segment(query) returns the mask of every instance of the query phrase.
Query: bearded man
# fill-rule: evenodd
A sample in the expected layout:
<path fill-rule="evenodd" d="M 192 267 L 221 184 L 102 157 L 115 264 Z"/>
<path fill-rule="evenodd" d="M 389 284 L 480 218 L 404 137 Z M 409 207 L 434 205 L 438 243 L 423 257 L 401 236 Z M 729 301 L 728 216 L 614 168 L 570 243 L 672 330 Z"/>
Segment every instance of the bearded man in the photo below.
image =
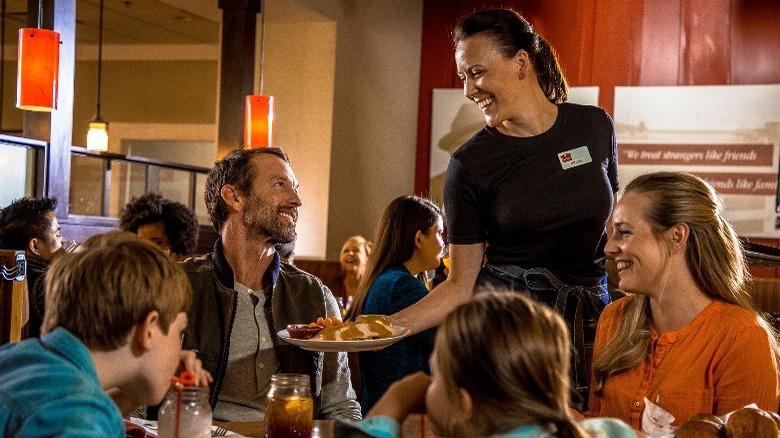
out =
<path fill-rule="evenodd" d="M 309 352 L 278 340 L 275 334 L 289 324 L 315 321 L 318 316 L 340 316 L 339 309 L 330 291 L 315 277 L 290 265 L 281 263 L 275 245 L 295 241 L 298 210 L 302 203 L 298 195 L 298 185 L 286 154 L 278 147 L 233 151 L 216 163 L 207 178 L 205 198 L 210 218 L 220 237 L 215 244 L 213 253 L 183 262 L 195 292 L 182 348 L 195 350 L 203 365 L 214 378 L 209 392 L 215 421 L 258 421 L 264 419 L 264 402 L 270 387 L 270 377 L 277 373 L 309 374 L 314 400 L 314 417 L 322 419 L 344 418 L 360 419 L 360 408 L 351 385 L 346 353 Z"/>

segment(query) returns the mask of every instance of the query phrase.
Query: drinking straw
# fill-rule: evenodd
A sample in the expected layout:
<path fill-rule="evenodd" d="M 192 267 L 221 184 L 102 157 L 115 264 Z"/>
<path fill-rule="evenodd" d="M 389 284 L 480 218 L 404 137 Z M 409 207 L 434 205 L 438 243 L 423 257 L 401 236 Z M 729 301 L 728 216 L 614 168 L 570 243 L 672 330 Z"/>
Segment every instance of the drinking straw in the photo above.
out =
<path fill-rule="evenodd" d="M 172 383 L 179 383 L 185 387 L 190 387 L 195 386 L 196 381 L 195 376 L 192 372 L 188 371 L 183 371 L 179 377 L 172 377 L 171 379 Z"/>
<path fill-rule="evenodd" d="M 172 377 L 171 381 L 177 389 L 177 403 L 175 413 L 174 438 L 179 438 L 180 412 L 181 408 L 182 392 L 184 387 L 190 387 L 195 385 L 195 378 L 194 374 L 188 371 L 183 371 L 179 377 Z"/>

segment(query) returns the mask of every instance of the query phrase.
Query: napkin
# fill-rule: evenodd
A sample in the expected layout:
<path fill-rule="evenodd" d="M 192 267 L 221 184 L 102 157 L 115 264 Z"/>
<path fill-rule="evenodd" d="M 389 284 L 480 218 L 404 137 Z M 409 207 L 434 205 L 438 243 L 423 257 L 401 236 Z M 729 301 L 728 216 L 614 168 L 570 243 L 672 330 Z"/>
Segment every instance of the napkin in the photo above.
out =
<path fill-rule="evenodd" d="M 158 437 L 157 426 L 157 422 L 155 421 L 147 420 L 134 417 L 130 417 L 124 420 L 128 438 L 154 438 Z M 240 434 L 230 431 L 224 436 L 238 438 L 248 438 Z M 134 433 L 139 433 L 135 431 L 139 428 L 145 432 L 145 435 L 131 435 L 130 431 L 132 427 Z M 212 426 L 212 432 L 216 430 L 216 426 Z"/>

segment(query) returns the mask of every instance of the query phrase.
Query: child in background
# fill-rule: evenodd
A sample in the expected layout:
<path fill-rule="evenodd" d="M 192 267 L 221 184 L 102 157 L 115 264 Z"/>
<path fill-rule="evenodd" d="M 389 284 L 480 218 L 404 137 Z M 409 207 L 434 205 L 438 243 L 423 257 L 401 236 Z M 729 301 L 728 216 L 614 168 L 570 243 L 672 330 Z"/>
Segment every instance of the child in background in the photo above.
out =
<path fill-rule="evenodd" d="M 365 276 L 358 289 L 353 305 L 347 314 L 347 319 L 354 319 L 361 314 L 392 314 L 412 305 L 428 294 L 426 271 L 439 267 L 443 244 L 443 222 L 440 209 L 430 201 L 416 196 L 402 196 L 392 201 L 385 211 L 377 228 L 375 239 L 376 246 L 369 258 Z M 435 329 L 430 330 L 409 337 L 383 350 L 358 353 L 362 393 L 360 402 L 364 415 L 393 382 L 416 371 L 431 372 L 427 362 L 433 348 Z"/>
<path fill-rule="evenodd" d="M 484 292 L 458 307 L 447 316 L 437 334 L 434 352 L 431 357 L 432 377 L 417 373 L 393 384 L 368 414 L 367 419 L 360 422 L 337 422 L 335 433 L 336 437 L 401 437 L 400 425 L 411 412 L 426 412 L 436 435 L 458 437 L 483 437 L 488 436 L 510 438 L 533 437 L 635 437 L 636 433 L 626 424 L 614 419 L 589 419 L 579 423 L 573 418 L 569 406 L 569 390 L 570 344 L 565 323 L 555 311 L 520 294 L 511 292 Z"/>
<path fill-rule="evenodd" d="M 172 255 L 177 261 L 182 261 L 193 254 L 197 249 L 199 226 L 194 212 L 182 203 L 167 199 L 156 193 L 149 192 L 139 197 L 132 199 L 120 213 L 120 229 L 134 233 L 143 238 L 156 244 L 165 252 Z"/>
<path fill-rule="evenodd" d="M 190 284 L 182 269 L 155 245 L 129 233 L 114 232 L 90 237 L 79 252 L 62 255 L 51 265 L 46 284 L 47 305 L 40 339 L 32 339 L 0 347 L 0 437 L 125 437 L 125 431 L 120 409 L 127 412 L 142 404 L 156 404 L 162 400 L 179 365 L 195 374 L 198 384 L 207 385 L 211 379 L 192 352 L 181 353 L 181 334 L 187 324 L 187 313 L 193 299 Z M 104 391 L 111 391 L 114 400 Z"/>

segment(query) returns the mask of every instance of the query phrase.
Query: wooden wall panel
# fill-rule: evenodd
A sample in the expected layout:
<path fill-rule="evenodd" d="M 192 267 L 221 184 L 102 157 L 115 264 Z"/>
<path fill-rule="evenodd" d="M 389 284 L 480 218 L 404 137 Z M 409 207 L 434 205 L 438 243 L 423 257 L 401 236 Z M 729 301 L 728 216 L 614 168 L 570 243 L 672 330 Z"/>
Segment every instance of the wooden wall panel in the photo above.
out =
<path fill-rule="evenodd" d="M 639 75 L 639 59 L 636 55 L 641 47 L 642 11 L 643 0 L 590 0 L 596 4 L 592 64 L 592 85 L 600 86 L 599 97 L 599 105 L 608 112 L 612 113 L 614 97 L 614 87 L 622 85 L 636 85 Z"/>
<path fill-rule="evenodd" d="M 731 84 L 765 84 L 780 83 L 780 0 L 732 0 L 731 57 Z"/>
<path fill-rule="evenodd" d="M 649 86 L 677 85 L 680 67 L 681 17 L 681 5 L 680 0 L 654 0 L 644 4 L 641 28 L 641 46 L 638 51 L 640 68 L 638 72 L 639 76 L 636 85 Z"/>
<path fill-rule="evenodd" d="M 420 84 L 419 89 L 418 108 L 417 155 L 415 170 L 415 193 L 423 195 L 428 193 L 430 158 L 430 150 L 432 99 L 432 89 L 437 88 L 453 87 L 452 80 L 454 68 L 445 66 L 452 64 L 453 51 L 448 35 L 449 31 L 453 26 L 455 18 L 455 13 L 451 8 L 443 6 L 441 1 L 425 1 L 423 9 L 423 16 Z"/>
<path fill-rule="evenodd" d="M 47 151 L 48 169 L 43 182 L 45 186 L 44 194 L 58 198 L 58 203 L 55 212 L 59 219 L 68 218 L 69 193 L 67 181 L 70 177 L 70 168 L 71 158 L 70 149 L 72 144 L 75 56 L 76 6 L 76 0 L 47 0 L 41 5 L 43 28 L 52 29 L 60 33 L 61 44 L 59 58 L 58 101 L 58 109 L 50 113 L 29 111 L 23 111 L 23 137 L 50 142 Z M 36 27 L 40 3 L 30 0 L 27 6 L 27 26 Z"/>
<path fill-rule="evenodd" d="M 592 52 L 587 50 L 592 46 L 593 34 L 593 22 L 595 18 L 595 10 L 591 2 L 564 0 L 547 0 L 539 3 L 539 9 L 525 14 L 526 18 L 534 25 L 538 33 L 543 36 L 556 51 L 565 76 L 570 85 L 587 85 L 591 79 L 590 62 L 583 66 L 583 61 L 590 59 Z M 588 56 L 582 55 L 584 48 Z"/>
<path fill-rule="evenodd" d="M 221 48 L 221 60 L 218 97 L 219 101 L 217 125 L 217 158 L 221 159 L 231 151 L 243 146 L 245 97 L 254 93 L 256 25 L 260 2 L 256 0 L 247 1 L 241 0 L 220 0 L 219 4 L 223 18 Z"/>
<path fill-rule="evenodd" d="M 587 86 L 594 85 L 593 78 L 593 57 L 595 37 L 596 8 L 595 2 L 587 1 L 580 1 L 578 7 L 578 14 L 577 14 L 579 26 L 577 29 L 578 49 L 576 53 L 577 58 L 576 70 L 573 62 L 566 62 L 567 69 L 566 74 L 571 85 L 582 86 Z"/>
<path fill-rule="evenodd" d="M 730 45 L 731 1 L 681 0 L 681 23 L 682 21 L 680 72 L 677 85 L 713 85 L 730 83 Z"/>

